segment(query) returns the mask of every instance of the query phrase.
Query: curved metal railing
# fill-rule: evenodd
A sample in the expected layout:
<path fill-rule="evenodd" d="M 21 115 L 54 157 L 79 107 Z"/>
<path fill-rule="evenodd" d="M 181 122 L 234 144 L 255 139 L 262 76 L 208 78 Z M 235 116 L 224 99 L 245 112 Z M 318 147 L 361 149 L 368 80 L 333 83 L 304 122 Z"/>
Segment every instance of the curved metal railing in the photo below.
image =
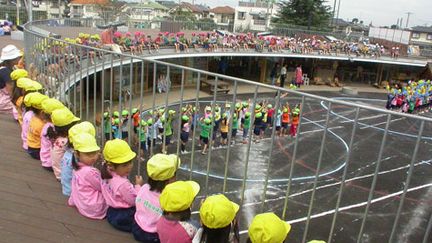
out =
<path fill-rule="evenodd" d="M 26 62 L 34 78 L 44 83 L 48 94 L 59 97 L 80 117 L 99 125 L 98 137 L 103 145 L 105 138 L 102 127 L 106 120 L 100 114 L 105 111 L 131 110 L 134 106 L 141 110 L 143 118 L 156 118 L 154 111 L 163 106 L 177 111 L 173 126 L 174 134 L 167 152 L 180 154 L 179 136 L 180 132 L 181 108 L 189 104 L 197 107 L 200 113 L 206 105 L 211 107 L 214 115 L 216 105 L 233 115 L 235 111 L 235 104 L 245 100 L 254 108 L 258 103 L 271 104 L 277 110 L 297 104 L 301 107 L 297 136 L 278 136 L 276 129 L 267 130 L 260 143 L 254 143 L 253 129 L 246 130 L 244 140 L 234 135 L 232 118 L 228 135 L 228 144 L 236 143 L 226 147 L 210 146 L 207 155 L 201 155 L 196 140 L 200 136 L 196 129 L 192 132 L 192 139 L 187 146 L 191 151 L 180 155 L 183 162 L 178 174 L 179 178 L 196 180 L 203 186 L 199 198 L 215 193 L 223 193 L 242 206 L 240 211 L 241 233 L 245 235 L 248 224 L 255 214 L 266 211 L 274 211 L 294 226 L 290 238 L 299 243 L 318 238 L 333 242 L 408 242 L 429 242 L 432 219 L 428 209 L 432 199 L 432 185 L 428 176 L 431 172 L 429 153 L 432 141 L 432 119 L 428 116 L 411 115 L 382 109 L 385 101 L 368 96 L 360 97 L 349 97 L 323 93 L 312 94 L 277 87 L 150 58 L 116 53 L 109 51 L 70 43 L 45 35 L 29 23 L 25 27 Z M 149 154 L 157 153 L 161 146 L 152 142 L 149 149 Z M 137 174 L 144 174 L 144 162 L 138 161 L 136 170 Z M 134 144 L 134 137 L 128 136 L 129 143 Z M 419 225 L 415 230 L 404 225 Z M 276 128 L 277 123 L 275 118 L 271 125 Z M 133 134 L 131 122 L 128 134 Z M 162 135 L 160 139 L 164 143 L 166 136 Z M 163 86 L 168 80 L 172 85 Z M 143 155 L 138 144 L 139 156 Z M 256 115 L 252 112 L 252 122 Z"/>

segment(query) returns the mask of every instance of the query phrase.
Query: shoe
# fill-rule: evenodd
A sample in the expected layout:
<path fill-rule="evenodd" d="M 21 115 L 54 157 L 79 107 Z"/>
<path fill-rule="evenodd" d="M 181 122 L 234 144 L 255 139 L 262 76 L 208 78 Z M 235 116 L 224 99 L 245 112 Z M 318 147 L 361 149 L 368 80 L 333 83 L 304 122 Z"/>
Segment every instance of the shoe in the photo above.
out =
<path fill-rule="evenodd" d="M 203 152 L 200 153 L 203 155 L 205 155 L 207 153 L 203 151 Z"/>

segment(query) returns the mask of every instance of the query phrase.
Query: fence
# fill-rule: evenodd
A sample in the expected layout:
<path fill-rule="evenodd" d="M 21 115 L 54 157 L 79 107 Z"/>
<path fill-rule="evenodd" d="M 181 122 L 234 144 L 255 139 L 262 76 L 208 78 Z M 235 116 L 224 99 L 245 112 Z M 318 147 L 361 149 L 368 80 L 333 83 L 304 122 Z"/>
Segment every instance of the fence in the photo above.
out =
<path fill-rule="evenodd" d="M 98 139 L 102 145 L 112 134 L 105 136 L 103 126 L 107 120 L 99 114 L 105 111 L 131 110 L 135 106 L 142 112 L 141 117 L 157 120 L 156 110 L 163 108 L 175 110 L 173 127 L 172 145 L 167 146 L 168 152 L 179 154 L 183 163 L 177 174 L 178 179 L 190 179 L 198 181 L 202 188 L 199 199 L 213 193 L 222 193 L 241 205 L 239 216 L 242 237 L 246 235 L 248 225 L 255 214 L 272 210 L 293 225 L 289 239 L 299 243 L 318 238 L 333 242 L 431 242 L 432 216 L 430 210 L 432 184 L 428 178 L 431 172 L 429 152 L 432 138 L 432 118 L 383 110 L 377 106 L 385 106 L 380 100 L 354 97 L 329 98 L 262 84 L 246 80 L 160 61 L 151 60 L 145 57 L 114 53 L 109 51 L 65 42 L 39 34 L 30 22 L 25 27 L 25 42 L 26 62 L 34 79 L 43 82 L 49 95 L 60 98 L 76 114 L 83 120 L 89 120 L 98 126 Z M 236 113 L 236 105 L 247 100 L 252 111 L 258 104 L 272 104 L 277 111 L 288 104 L 297 104 L 301 107 L 296 137 L 278 136 L 275 129 L 267 130 L 259 144 L 253 141 L 260 138 L 254 135 L 253 129 L 245 130 L 245 142 L 233 133 L 234 115 L 229 121 L 228 146 L 221 147 L 210 146 L 207 155 L 200 154 L 197 140 L 199 133 L 197 120 L 186 147 L 192 152 L 180 154 L 181 108 L 189 104 L 198 108 L 194 115 L 203 112 L 205 106 L 211 106 L 213 118 L 217 106 L 230 114 Z M 151 140 L 147 157 L 161 150 L 161 146 L 155 140 Z M 158 93 L 158 85 L 162 80 L 178 86 L 172 86 L 162 93 Z M 135 173 L 145 174 L 145 163 L 137 159 Z M 230 92 L 226 94 L 218 92 L 218 84 L 228 84 Z M 200 91 L 204 82 L 213 84 L 209 94 Z M 412 224 L 418 225 L 415 230 L 403 227 Z M 141 157 L 142 153 L 140 144 L 135 147 Z M 128 136 L 129 143 L 134 145 L 134 137 Z M 161 137 L 163 143 L 168 138 L 164 132 Z M 193 208 L 196 217 L 199 202 Z M 127 131 L 133 135 L 131 122 Z M 255 112 L 251 112 L 251 121 L 255 120 Z M 210 138 L 218 131 L 211 129 Z M 276 128 L 277 123 L 275 118 L 271 125 Z"/>

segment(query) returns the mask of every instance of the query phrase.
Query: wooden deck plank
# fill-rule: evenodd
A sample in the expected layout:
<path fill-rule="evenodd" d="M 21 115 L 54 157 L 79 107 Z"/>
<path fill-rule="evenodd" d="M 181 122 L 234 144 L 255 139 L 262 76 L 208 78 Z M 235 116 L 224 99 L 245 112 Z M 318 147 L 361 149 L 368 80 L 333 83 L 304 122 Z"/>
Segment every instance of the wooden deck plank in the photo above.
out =
<path fill-rule="evenodd" d="M 131 234 L 118 231 L 113 228 L 104 220 L 91 220 L 80 215 L 75 208 L 67 206 L 67 198 L 61 192 L 61 184 L 55 179 L 53 174 L 41 168 L 40 162 L 30 158 L 22 148 L 19 125 L 8 115 L 0 114 L 0 185 L 0 233 L 0 242 L 135 242 Z"/>

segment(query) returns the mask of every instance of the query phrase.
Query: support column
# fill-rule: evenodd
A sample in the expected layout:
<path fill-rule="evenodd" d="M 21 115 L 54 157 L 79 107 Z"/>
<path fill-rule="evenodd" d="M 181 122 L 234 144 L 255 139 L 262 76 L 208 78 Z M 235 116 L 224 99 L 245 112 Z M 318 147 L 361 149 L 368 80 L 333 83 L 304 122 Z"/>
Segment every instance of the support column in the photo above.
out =
<path fill-rule="evenodd" d="M 262 83 L 266 83 L 266 78 L 267 74 L 266 76 L 267 66 L 267 60 L 268 59 L 264 58 L 260 60 L 260 77 L 259 82 Z"/>

